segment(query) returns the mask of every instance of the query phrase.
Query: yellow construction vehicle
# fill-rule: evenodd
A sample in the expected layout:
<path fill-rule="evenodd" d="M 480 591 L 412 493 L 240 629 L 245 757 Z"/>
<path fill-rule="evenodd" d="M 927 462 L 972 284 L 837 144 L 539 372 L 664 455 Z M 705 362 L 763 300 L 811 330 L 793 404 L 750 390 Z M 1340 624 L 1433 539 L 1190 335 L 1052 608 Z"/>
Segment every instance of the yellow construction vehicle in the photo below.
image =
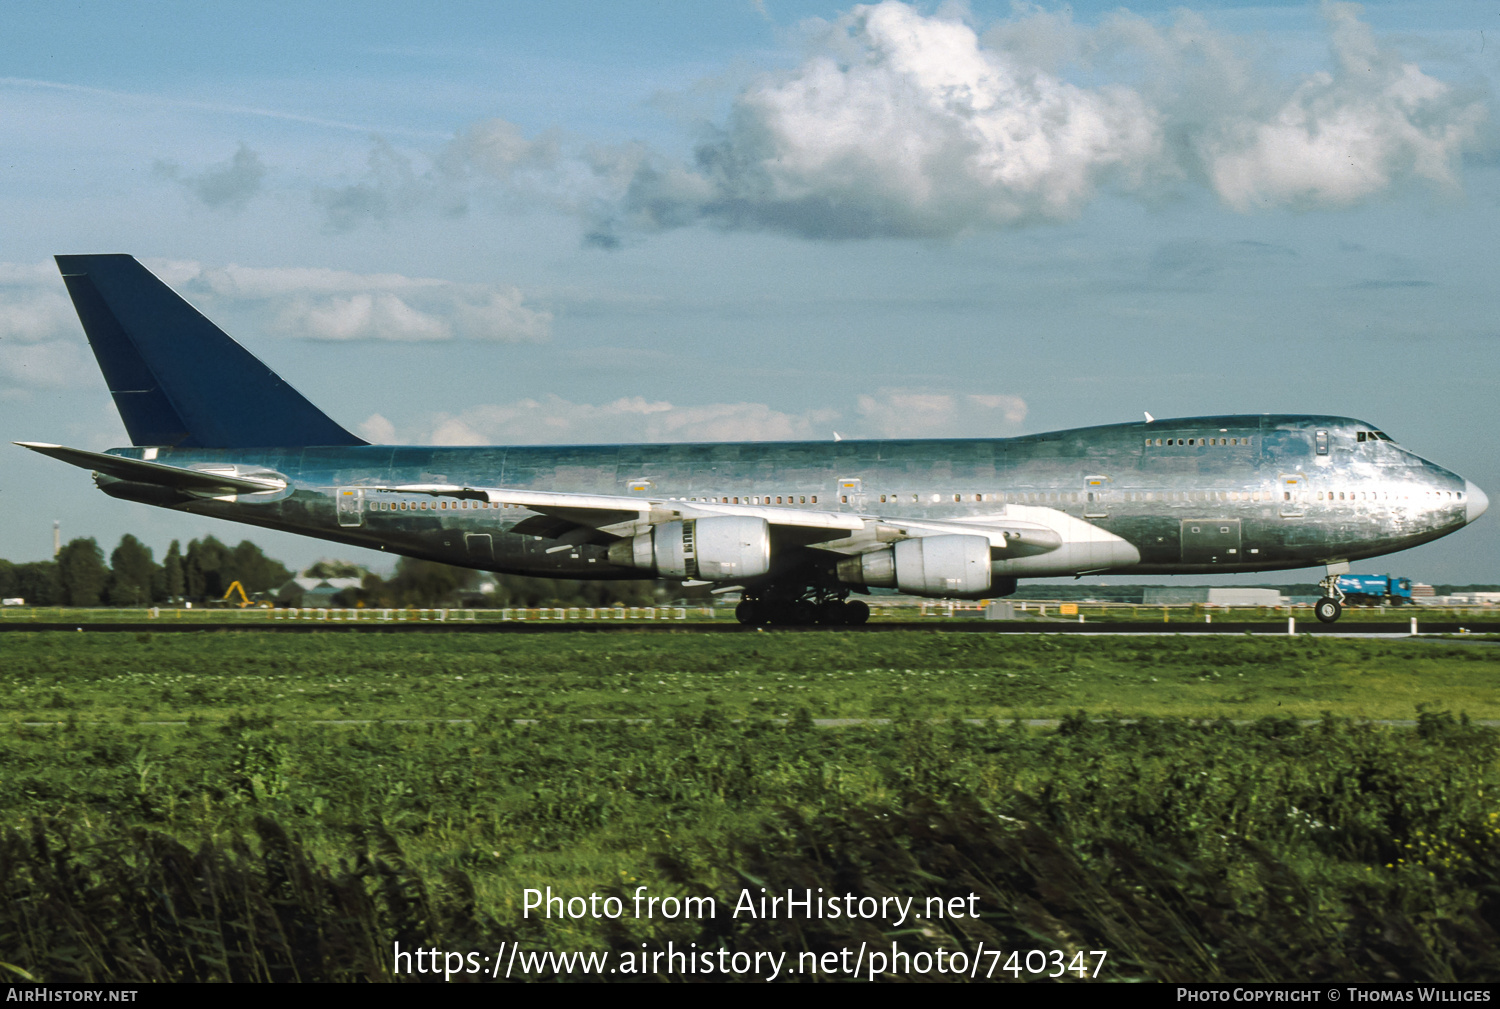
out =
<path fill-rule="evenodd" d="M 237 591 L 241 601 L 237 604 L 239 608 L 249 607 L 251 603 L 240 582 L 236 579 L 229 587 L 226 591 L 220 603 L 225 604 L 229 603 L 233 594 Z"/>

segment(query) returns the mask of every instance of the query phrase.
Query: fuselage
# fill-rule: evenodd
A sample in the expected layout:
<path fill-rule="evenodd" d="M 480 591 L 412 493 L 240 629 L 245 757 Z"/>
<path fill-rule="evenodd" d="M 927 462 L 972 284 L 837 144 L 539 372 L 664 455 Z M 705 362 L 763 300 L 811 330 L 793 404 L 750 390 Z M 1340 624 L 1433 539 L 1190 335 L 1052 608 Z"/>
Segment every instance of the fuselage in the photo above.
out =
<path fill-rule="evenodd" d="M 1105 426 L 1003 439 L 970 439 L 471 448 L 361 446 L 281 449 L 117 449 L 110 454 L 179 466 L 281 474 L 288 487 L 276 492 L 205 499 L 151 485 L 99 477 L 100 486 L 114 496 L 416 557 L 489 570 L 570 578 L 639 578 L 641 572 L 611 564 L 604 543 L 568 541 L 556 517 L 467 495 L 395 490 L 415 486 L 490 487 L 847 513 L 867 518 L 875 529 L 885 520 L 1002 525 L 1008 520 L 1053 529 L 1061 543 L 1040 551 L 995 557 L 994 577 L 1039 577 L 1110 571 L 1155 574 L 1262 571 L 1351 561 L 1404 549 L 1450 534 L 1479 516 L 1488 504 L 1483 492 L 1458 476 L 1402 448 L 1364 421 L 1330 416 L 1263 415 L 1214 417 Z"/>

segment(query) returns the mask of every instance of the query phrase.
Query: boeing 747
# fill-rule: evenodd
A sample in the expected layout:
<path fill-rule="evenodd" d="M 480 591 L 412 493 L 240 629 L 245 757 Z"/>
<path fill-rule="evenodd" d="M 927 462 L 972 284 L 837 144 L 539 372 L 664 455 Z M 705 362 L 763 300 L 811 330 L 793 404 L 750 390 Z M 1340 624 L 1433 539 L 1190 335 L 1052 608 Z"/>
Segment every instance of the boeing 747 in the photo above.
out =
<path fill-rule="evenodd" d="M 98 487 L 112 497 L 471 568 L 568 579 L 668 578 L 740 591 L 739 619 L 746 624 L 863 624 L 870 610 L 849 595 L 887 587 L 918 596 L 970 599 L 1011 595 L 1019 579 L 1062 576 L 1248 573 L 1310 566 L 1324 569 L 1318 619 L 1332 623 L 1342 612 L 1337 579 L 1352 562 L 1409 548 L 1450 534 L 1483 515 L 1489 500 L 1476 485 L 1418 456 L 1366 421 L 1322 415 L 1218 416 L 1112 425 L 1011 438 L 506 447 L 396 447 L 367 444 L 332 420 L 128 255 L 57 256 L 58 266 L 133 445 L 100 453 L 36 442 L 16 444 L 92 471 Z"/>

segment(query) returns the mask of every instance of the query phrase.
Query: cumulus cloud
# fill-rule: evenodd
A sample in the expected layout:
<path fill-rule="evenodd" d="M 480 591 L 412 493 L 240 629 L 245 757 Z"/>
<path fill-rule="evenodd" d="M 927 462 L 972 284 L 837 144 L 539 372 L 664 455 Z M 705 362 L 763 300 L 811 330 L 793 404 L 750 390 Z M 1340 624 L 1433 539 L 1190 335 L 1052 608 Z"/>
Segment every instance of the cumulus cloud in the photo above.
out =
<path fill-rule="evenodd" d="M 50 290 L 10 290 L 0 285 L 0 340 L 32 344 L 61 338 L 78 329 L 77 318 L 68 299 L 61 293 Z"/>
<path fill-rule="evenodd" d="M 87 351 L 76 341 L 50 340 L 45 342 L 23 343 L 0 342 L 0 376 L 8 385 L 29 388 L 49 389 L 79 387 L 98 381 Z"/>
<path fill-rule="evenodd" d="M 835 430 L 849 438 L 982 437 L 1017 433 L 1028 409 L 1022 398 L 1005 394 L 959 394 L 926 390 L 882 389 L 858 397 L 853 417 L 827 406 L 795 412 L 780 411 L 761 403 L 744 402 L 685 405 L 639 396 L 622 397 L 604 404 L 577 403 L 556 395 L 475 406 L 458 413 L 437 413 L 420 429 L 405 433 L 410 442 L 446 445 L 641 443 L 743 441 L 820 441 L 832 439 Z M 360 425 L 360 433 L 372 442 L 389 443 L 398 439 L 391 423 L 377 413 Z"/>
<path fill-rule="evenodd" d="M 1184 13 L 1167 29 L 1122 12 L 1089 29 L 1075 27 L 1065 15 L 1032 11 L 979 37 L 968 24 L 891 1 L 856 9 L 831 26 L 818 50 L 794 70 L 758 81 L 736 97 L 727 124 L 715 139 L 700 146 L 692 168 L 650 161 L 639 166 L 621 203 L 621 225 L 655 230 L 694 221 L 783 231 L 818 238 L 944 236 L 975 228 L 1021 225 L 1076 216 L 1104 185 L 1153 200 L 1199 183 L 1236 211 L 1271 206 L 1346 206 L 1415 178 L 1452 190 L 1461 154 L 1476 145 L 1485 109 L 1482 101 L 1431 77 L 1380 44 L 1349 3 L 1325 6 L 1334 68 L 1288 82 L 1258 68 L 1246 41 L 1211 31 L 1196 15 Z M 1111 82 L 1084 87 L 1063 78 L 1065 66 Z"/>
<path fill-rule="evenodd" d="M 789 230 L 812 237 L 919 236 L 950 234 L 974 225 L 1003 226 L 1073 216 L 1112 174 L 1132 182 L 1157 159 L 1162 140 L 1158 117 L 1132 89 L 1109 85 L 1084 89 L 983 47 L 973 29 L 961 21 L 924 16 L 902 3 L 857 8 L 832 27 L 823 50 L 789 74 L 759 81 L 738 96 L 723 136 L 698 148 L 695 177 L 669 173 L 638 176 L 627 203 L 646 206 L 674 191 L 697 205 L 702 216 L 726 224 Z"/>
<path fill-rule="evenodd" d="M 207 207 L 218 209 L 241 210 L 262 188 L 262 183 L 268 171 L 254 151 L 242 142 L 236 152 L 228 161 L 211 167 L 199 174 L 185 174 L 178 165 L 159 161 L 155 167 L 158 173 L 176 181 L 192 196 Z"/>
<path fill-rule="evenodd" d="M 81 330 L 71 304 L 64 293 L 54 265 L 50 260 L 32 264 L 0 263 L 0 386 L 12 388 L 53 388 L 74 387 L 92 380 L 93 371 L 81 339 Z"/>
<path fill-rule="evenodd" d="M 890 438 L 956 437 L 984 437 L 1015 433 L 1025 419 L 1029 408 L 1021 397 L 1003 394 L 964 394 L 888 388 L 869 394 L 861 394 L 857 400 L 857 411 L 861 419 L 861 429 L 875 436 Z"/>
<path fill-rule="evenodd" d="M 456 415 L 439 415 L 432 421 L 431 443 L 453 445 L 799 440 L 830 438 L 836 411 L 819 408 L 792 415 L 757 403 L 722 403 L 680 407 L 666 401 L 627 396 L 603 405 L 573 403 L 555 395 L 540 399 L 524 399 L 510 403 L 478 406 Z"/>
<path fill-rule="evenodd" d="M 184 293 L 208 300 L 248 303 L 269 313 L 269 326 L 280 333 L 311 340 L 441 341 L 458 339 L 501 342 L 544 341 L 550 336 L 552 313 L 527 304 L 523 292 L 511 287 L 454 283 L 434 278 L 416 278 L 395 274 L 360 274 L 323 268 L 263 268 L 239 266 L 207 267 L 193 262 L 152 262 L 148 264 L 162 279 Z"/>
<path fill-rule="evenodd" d="M 411 157 L 399 151 L 386 140 L 376 137 L 369 155 L 366 174 L 359 181 L 341 186 L 321 186 L 314 192 L 314 200 L 325 212 L 327 230 L 337 233 L 349 231 L 364 223 L 382 222 L 395 214 L 432 200 L 439 188 L 432 173 L 419 173 Z"/>
<path fill-rule="evenodd" d="M 1348 206 L 1416 181 L 1447 191 L 1457 187 L 1460 158 L 1479 147 L 1485 100 L 1428 75 L 1375 36 L 1351 4 L 1325 4 L 1330 60 L 1328 67 L 1293 76 L 1275 69 L 1252 38 L 1215 31 L 1198 15 L 1182 11 L 1164 25 L 1123 11 L 1083 27 L 1068 16 L 1019 5 L 1011 18 L 978 31 L 955 4 L 929 16 L 897 0 L 886 0 L 807 27 L 808 53 L 790 69 L 759 76 L 730 96 L 725 117 L 707 124 L 691 160 L 670 158 L 643 145 L 594 145 L 551 132 L 529 138 L 514 124 L 492 119 L 468 128 L 418 172 L 405 156 L 377 144 L 367 179 L 321 197 L 333 227 L 344 228 L 426 201 L 454 208 L 479 190 L 577 215 L 588 221 L 587 241 L 611 248 L 632 236 L 694 225 L 771 231 L 813 238 L 945 237 L 971 230 L 1020 226 L 1074 218 L 1106 189 L 1152 202 L 1205 190 L 1235 210 Z"/>
<path fill-rule="evenodd" d="M 396 433 L 393 423 L 379 413 L 375 413 L 357 426 L 357 431 L 364 439 L 373 444 L 395 444 Z"/>
<path fill-rule="evenodd" d="M 1268 117 L 1226 116 L 1198 145 L 1216 193 L 1229 205 L 1241 211 L 1264 205 L 1345 206 L 1366 199 L 1405 179 L 1420 179 L 1446 190 L 1458 189 L 1456 168 L 1462 151 L 1473 144 L 1486 112 L 1482 104 L 1400 60 L 1394 51 L 1381 49 L 1368 26 L 1359 22 L 1354 4 L 1334 4 L 1326 8 L 1337 67 L 1333 72 L 1319 72 L 1304 80 Z"/>
<path fill-rule="evenodd" d="M 396 295 L 388 293 L 360 293 L 344 298 L 334 298 L 315 303 L 298 303 L 284 312 L 282 317 L 292 328 L 299 329 L 309 338 L 325 340 L 349 340 L 372 339 L 407 341 L 442 340 L 451 338 L 451 328 L 442 320 L 414 309 Z"/>

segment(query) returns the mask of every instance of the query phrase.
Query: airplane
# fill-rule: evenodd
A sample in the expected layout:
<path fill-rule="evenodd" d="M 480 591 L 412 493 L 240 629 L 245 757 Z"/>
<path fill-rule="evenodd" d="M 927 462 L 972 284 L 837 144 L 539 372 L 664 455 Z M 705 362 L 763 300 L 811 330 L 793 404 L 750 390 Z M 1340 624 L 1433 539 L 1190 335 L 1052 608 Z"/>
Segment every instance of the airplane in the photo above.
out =
<path fill-rule="evenodd" d="M 1343 611 L 1337 580 L 1354 561 L 1409 548 L 1455 532 L 1485 513 L 1489 499 L 1476 485 L 1420 457 L 1363 420 L 1323 415 L 1261 415 L 1160 419 L 1008 438 L 499 447 L 399 447 L 371 445 L 342 428 L 127 254 L 55 257 L 132 444 L 100 453 L 35 441 L 15 444 L 91 471 L 99 488 L 112 497 L 475 569 L 569 579 L 675 579 L 741 593 L 736 618 L 748 625 L 856 625 L 869 619 L 868 604 L 848 597 L 886 587 L 917 596 L 974 599 L 1009 596 L 1022 577 L 1244 573 L 1317 566 L 1325 569 L 1316 617 L 1331 624 Z"/>

